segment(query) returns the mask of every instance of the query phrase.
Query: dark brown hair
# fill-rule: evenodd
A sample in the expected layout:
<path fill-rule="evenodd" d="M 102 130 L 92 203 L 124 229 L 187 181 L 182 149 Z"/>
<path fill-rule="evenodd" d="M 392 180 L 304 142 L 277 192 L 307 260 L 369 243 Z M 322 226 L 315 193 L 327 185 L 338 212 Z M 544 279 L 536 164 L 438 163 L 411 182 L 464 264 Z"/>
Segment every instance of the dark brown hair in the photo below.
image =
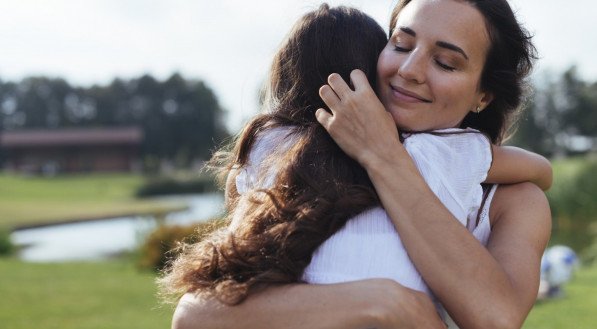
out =
<path fill-rule="evenodd" d="M 222 301 L 229 304 L 238 304 L 251 292 L 263 285 L 295 282 L 299 281 L 316 248 L 343 226 L 349 218 L 379 204 L 377 195 L 365 170 L 341 150 L 315 118 L 315 110 L 326 107 L 317 92 L 331 73 L 338 73 L 348 82 L 351 70 L 360 69 L 365 73 L 371 85 L 376 85 L 376 65 L 379 54 L 387 42 L 383 29 L 371 18 L 358 10 L 346 7 L 331 8 L 326 4 L 303 16 L 295 25 L 274 58 L 264 96 L 264 112 L 247 124 L 236 141 L 232 153 L 218 153 L 213 162 L 220 162 L 222 176 L 234 175 L 232 168 L 242 168 L 247 165 L 249 153 L 257 140 L 273 128 L 285 126 L 293 143 L 290 148 L 273 150 L 267 166 L 276 170 L 276 180 L 271 188 L 250 192 L 242 196 L 250 203 L 238 227 L 233 230 L 220 230 L 201 243 L 189 246 L 173 263 L 169 271 L 160 281 L 163 291 L 176 294 L 197 291 L 209 291 Z M 227 202 L 229 213 L 233 212 L 240 198 L 236 191 L 229 191 Z"/>
<path fill-rule="evenodd" d="M 532 70 L 534 60 L 537 58 L 535 48 L 531 41 L 531 35 L 517 20 L 511 8 L 506 0 L 452 0 L 466 2 L 475 8 L 483 15 L 490 40 L 490 48 L 488 52 L 481 78 L 481 90 L 492 93 L 494 97 L 491 103 L 480 113 L 468 113 L 461 124 L 461 128 L 472 127 L 488 135 L 494 144 L 500 144 L 506 136 L 510 127 L 514 122 L 518 111 L 523 100 L 523 95 L 526 87 L 525 79 Z M 400 0 L 392 12 L 389 31 L 391 36 L 396 25 L 397 19 L 401 12 L 412 0 Z"/>

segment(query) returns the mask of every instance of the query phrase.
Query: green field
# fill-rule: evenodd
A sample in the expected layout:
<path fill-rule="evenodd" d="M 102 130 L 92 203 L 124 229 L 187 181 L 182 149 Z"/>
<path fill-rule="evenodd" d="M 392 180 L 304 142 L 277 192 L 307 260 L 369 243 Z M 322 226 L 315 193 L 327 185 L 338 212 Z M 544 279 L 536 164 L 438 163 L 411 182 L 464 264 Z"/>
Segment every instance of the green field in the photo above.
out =
<path fill-rule="evenodd" d="M 155 274 L 137 270 L 130 259 L 114 260 L 103 262 L 60 263 L 40 264 L 23 262 L 10 258 L 0 258 L 0 328 L 58 328 L 65 329 L 112 328 L 168 328 L 173 309 L 160 306 L 156 298 Z M 120 214 L 158 212 L 172 206 L 134 198 L 134 192 L 145 182 L 142 176 L 126 174 L 97 174 L 51 177 L 28 177 L 0 174 L 0 228 L 33 223 L 48 223 L 61 220 L 106 217 Z M 564 297 L 536 303 L 523 329 L 591 328 L 597 327 L 594 314 L 597 309 L 597 265 L 580 269 L 573 281 L 566 286 Z M 565 198 L 561 196 L 569 196 L 574 178 L 588 163 L 587 159 L 577 158 L 554 162 L 554 186 L 549 192 L 552 208 L 561 214 L 567 214 L 568 209 L 577 209 L 576 204 L 568 205 L 580 198 Z M 594 240 L 594 235 L 585 229 L 581 232 L 576 228 L 569 237 L 555 231 L 551 241 L 571 245 L 583 234 Z M 563 228 L 573 218 L 571 214 L 559 219 L 557 227 Z M 595 191 L 587 190 L 582 192 L 594 199 Z"/>
<path fill-rule="evenodd" d="M 141 175 L 121 174 L 93 174 L 51 177 L 30 177 L 0 174 L 0 226 L 13 227 L 18 225 L 44 223 L 68 220 L 111 217 L 126 214 L 163 212 L 179 207 L 147 200 L 134 199 L 134 194 L 137 188 L 143 184 L 144 179 Z"/>
<path fill-rule="evenodd" d="M 140 272 L 128 263 L 120 262 L 41 264 L 19 262 L 15 260 L 0 259 L 0 272 L 2 276 L 0 284 L 0 320 L 3 328 L 19 329 L 40 328 L 48 329 L 137 328 L 168 328 L 173 310 L 168 306 L 160 306 L 155 296 L 156 290 L 153 282 L 155 277 L 152 273 Z M 597 305 L 597 267 L 580 269 L 573 281 L 566 286 L 564 297 L 538 303 L 532 311 L 523 328 L 528 329 L 540 329 L 595 328 L 596 321 L 594 315 Z"/>
<path fill-rule="evenodd" d="M 44 264 L 28 263 L 0 258 L 0 327 L 14 329 L 42 328 L 47 329 L 93 329 L 168 328 L 173 309 L 168 306 L 160 306 L 155 296 L 156 290 L 153 273 L 140 272 L 129 263 L 119 262 L 81 263 L 55 263 Z"/>
<path fill-rule="evenodd" d="M 565 286 L 563 297 L 538 302 L 531 312 L 523 328 L 526 329 L 563 329 L 567 328 L 582 329 L 588 329 L 597 328 L 597 319 L 594 314 L 597 310 L 597 266 L 594 266 L 586 268 L 582 268 L 571 282 Z"/>

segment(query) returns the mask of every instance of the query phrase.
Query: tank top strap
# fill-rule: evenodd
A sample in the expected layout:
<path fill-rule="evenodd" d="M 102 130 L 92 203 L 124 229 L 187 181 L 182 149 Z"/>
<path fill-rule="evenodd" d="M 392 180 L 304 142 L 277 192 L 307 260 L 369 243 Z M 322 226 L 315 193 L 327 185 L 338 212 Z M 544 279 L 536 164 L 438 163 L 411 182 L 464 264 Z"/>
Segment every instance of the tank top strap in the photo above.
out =
<path fill-rule="evenodd" d="M 494 184 L 485 191 L 484 197 L 477 215 L 476 222 L 476 226 L 472 229 L 472 233 L 478 241 L 480 241 L 483 245 L 487 244 L 491 230 L 491 223 L 489 215 L 492 200 L 499 185 Z"/>

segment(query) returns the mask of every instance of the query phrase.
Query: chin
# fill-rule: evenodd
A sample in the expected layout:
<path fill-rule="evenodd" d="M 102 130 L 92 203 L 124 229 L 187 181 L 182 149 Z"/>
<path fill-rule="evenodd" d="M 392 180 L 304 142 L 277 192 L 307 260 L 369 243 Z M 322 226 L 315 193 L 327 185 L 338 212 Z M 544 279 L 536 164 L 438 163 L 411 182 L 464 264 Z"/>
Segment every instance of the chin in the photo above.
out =
<path fill-rule="evenodd" d="M 403 109 L 399 109 L 397 110 L 395 109 L 390 111 L 396 125 L 400 131 L 421 131 L 429 129 L 427 126 L 420 124 L 420 122 L 422 119 L 417 113 L 413 113 L 413 111 L 407 111 Z"/>
<path fill-rule="evenodd" d="M 397 116 L 393 114 L 394 121 L 396 125 L 400 131 L 410 131 L 412 132 L 428 130 L 428 127 L 422 125 L 413 120 L 409 120 L 409 118 L 405 117 L 397 117 Z"/>

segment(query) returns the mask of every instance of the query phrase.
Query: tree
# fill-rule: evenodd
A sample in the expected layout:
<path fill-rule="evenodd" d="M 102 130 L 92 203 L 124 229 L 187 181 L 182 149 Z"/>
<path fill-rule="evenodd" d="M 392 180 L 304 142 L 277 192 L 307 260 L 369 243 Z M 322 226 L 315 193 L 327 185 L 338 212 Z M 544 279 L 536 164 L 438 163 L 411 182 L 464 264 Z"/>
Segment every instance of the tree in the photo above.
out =
<path fill-rule="evenodd" d="M 571 67 L 555 80 L 546 78 L 541 87 L 536 89 L 526 113 L 520 122 L 517 134 L 513 140 L 513 144 L 519 145 L 547 156 L 563 156 L 573 153 L 586 152 L 594 148 L 597 137 L 597 83 L 589 84 L 581 80 L 577 75 L 575 67 Z"/>
<path fill-rule="evenodd" d="M 223 111 L 214 93 L 204 81 L 187 80 L 177 72 L 164 81 L 159 81 L 147 74 L 135 79 L 127 80 L 115 79 L 107 86 L 95 85 L 89 88 L 73 87 L 63 80 L 40 77 L 27 78 L 17 83 L 0 81 L 0 128 L 7 130 L 38 128 L 50 129 L 72 127 L 104 127 L 130 125 L 137 125 L 143 128 L 145 138 L 142 147 L 142 156 L 158 160 L 168 160 L 181 166 L 187 166 L 195 160 L 204 160 L 208 158 L 214 146 L 228 134 L 222 121 Z"/>

